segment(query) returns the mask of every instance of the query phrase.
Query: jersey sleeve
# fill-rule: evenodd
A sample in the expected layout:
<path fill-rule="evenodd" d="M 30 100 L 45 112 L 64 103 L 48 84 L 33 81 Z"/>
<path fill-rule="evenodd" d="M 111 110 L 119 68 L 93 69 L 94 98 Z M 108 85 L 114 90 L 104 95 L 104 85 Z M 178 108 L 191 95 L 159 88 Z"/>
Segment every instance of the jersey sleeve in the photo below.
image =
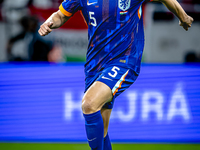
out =
<path fill-rule="evenodd" d="M 81 9 L 80 1 L 78 0 L 64 0 L 59 7 L 59 10 L 66 16 L 70 17 L 71 16 L 76 12 Z"/>

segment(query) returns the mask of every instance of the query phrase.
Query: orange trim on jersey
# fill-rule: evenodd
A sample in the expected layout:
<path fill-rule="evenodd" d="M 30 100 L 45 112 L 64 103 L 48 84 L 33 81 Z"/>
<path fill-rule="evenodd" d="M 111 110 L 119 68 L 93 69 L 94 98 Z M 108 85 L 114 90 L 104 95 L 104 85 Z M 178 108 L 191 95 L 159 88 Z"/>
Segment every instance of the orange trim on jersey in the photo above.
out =
<path fill-rule="evenodd" d="M 116 94 L 121 87 L 122 84 L 125 80 L 126 75 L 127 76 L 129 71 L 128 71 L 121 82 L 119 86 L 115 91 L 113 94 L 113 96 Z"/>
<path fill-rule="evenodd" d="M 83 17 L 84 21 L 88 28 L 88 25 L 83 15 L 82 11 L 80 11 L 81 16 Z"/>
<path fill-rule="evenodd" d="M 72 16 L 72 13 L 71 13 L 67 11 L 63 8 L 62 3 L 59 7 L 59 9 L 64 15 L 68 17 Z"/>
<path fill-rule="evenodd" d="M 138 18 L 140 19 L 141 18 L 140 11 L 141 5 L 138 10 Z"/>

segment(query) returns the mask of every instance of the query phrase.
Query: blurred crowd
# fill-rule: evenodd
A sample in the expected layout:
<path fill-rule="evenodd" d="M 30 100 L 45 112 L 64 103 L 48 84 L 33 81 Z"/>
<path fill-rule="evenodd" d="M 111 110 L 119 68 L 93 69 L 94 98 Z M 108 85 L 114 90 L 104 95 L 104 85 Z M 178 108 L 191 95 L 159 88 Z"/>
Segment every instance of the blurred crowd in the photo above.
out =
<path fill-rule="evenodd" d="M 53 46 L 53 41 L 44 40 L 44 39 L 39 36 L 37 32 L 38 28 L 38 21 L 37 17 L 33 16 L 25 16 L 21 18 L 19 22 L 22 27 L 22 31 L 16 35 L 10 38 L 7 44 L 7 50 L 8 60 L 11 61 L 48 61 L 48 54 L 51 50 Z M 24 40 L 27 45 L 28 58 L 23 58 L 19 56 L 13 56 L 12 52 L 12 48 L 15 42 L 19 41 L 20 40 Z"/>
<path fill-rule="evenodd" d="M 60 60 L 61 58 L 61 48 L 55 44 L 54 40 L 52 37 L 46 38 L 41 37 L 38 33 L 38 30 L 41 22 L 42 22 L 47 18 L 42 18 L 40 15 L 35 13 L 35 8 L 46 8 L 46 9 L 54 7 L 52 6 L 57 6 L 57 10 L 61 1 L 57 0 L 58 1 L 52 0 L 54 1 L 44 0 L 14 0 L 16 1 L 10 0 L 0 0 L 0 5 L 1 11 L 0 16 L 0 20 L 6 22 L 6 31 L 8 42 L 7 40 L 6 49 L 7 60 L 10 61 L 43 61 L 56 62 Z M 27 53 L 22 55 L 13 53 L 13 50 L 15 46 L 19 41 L 23 41 L 25 49 L 25 53 Z M 15 26 L 19 26 L 18 28 Z"/>

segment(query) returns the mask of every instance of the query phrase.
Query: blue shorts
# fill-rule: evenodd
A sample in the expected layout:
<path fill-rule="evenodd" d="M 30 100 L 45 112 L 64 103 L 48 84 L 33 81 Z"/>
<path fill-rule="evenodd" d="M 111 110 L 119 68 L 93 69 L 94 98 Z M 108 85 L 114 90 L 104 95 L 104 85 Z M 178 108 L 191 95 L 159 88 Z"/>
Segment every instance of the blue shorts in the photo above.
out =
<path fill-rule="evenodd" d="M 88 76 L 86 77 L 85 88 L 85 92 L 95 81 L 99 81 L 102 82 L 108 86 L 109 86 L 112 91 L 113 97 L 113 99 L 105 104 L 103 107 L 103 108 L 112 109 L 113 107 L 114 102 L 115 98 L 128 88 L 134 83 L 138 76 L 135 72 L 135 71 L 129 68 L 119 66 L 115 65 L 116 66 L 110 66 L 104 69 L 93 76 Z"/>

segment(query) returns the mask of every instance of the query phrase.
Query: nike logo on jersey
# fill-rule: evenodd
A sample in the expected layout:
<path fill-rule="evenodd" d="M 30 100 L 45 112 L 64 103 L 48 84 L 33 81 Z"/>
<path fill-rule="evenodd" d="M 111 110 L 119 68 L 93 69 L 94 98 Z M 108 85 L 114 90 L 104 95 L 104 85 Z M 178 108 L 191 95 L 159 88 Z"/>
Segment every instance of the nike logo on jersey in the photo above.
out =
<path fill-rule="evenodd" d="M 113 80 L 104 76 L 101 77 L 104 79 L 105 79 L 113 81 Z"/>
<path fill-rule="evenodd" d="M 87 139 L 88 141 L 92 141 L 96 139 L 97 138 L 92 138 L 94 139 L 89 140 L 91 139 Z"/>
<path fill-rule="evenodd" d="M 89 6 L 97 3 L 97 2 L 88 3 L 90 2 L 88 0 L 87 2 L 88 7 Z"/>

